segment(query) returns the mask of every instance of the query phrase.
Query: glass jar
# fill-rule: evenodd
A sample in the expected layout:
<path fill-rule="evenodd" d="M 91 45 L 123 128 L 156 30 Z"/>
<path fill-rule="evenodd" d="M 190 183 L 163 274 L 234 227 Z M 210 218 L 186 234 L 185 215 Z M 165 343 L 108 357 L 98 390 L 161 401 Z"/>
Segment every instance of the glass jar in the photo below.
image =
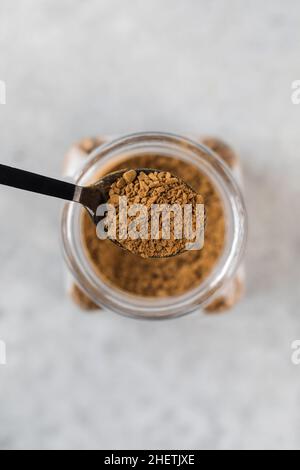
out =
<path fill-rule="evenodd" d="M 140 133 L 126 136 L 103 145 L 95 149 L 90 155 L 75 176 L 76 184 L 84 186 L 89 184 L 95 180 L 96 176 L 119 163 L 142 154 L 157 154 L 183 161 L 189 163 L 198 169 L 208 177 L 219 194 L 223 203 L 226 225 L 226 237 L 224 250 L 211 273 L 201 284 L 192 290 L 182 295 L 163 298 L 142 297 L 127 293 L 107 283 L 96 273 L 87 257 L 82 238 L 81 222 L 82 218 L 82 209 L 80 205 L 72 203 L 65 204 L 62 217 L 62 236 L 64 257 L 75 282 L 86 295 L 99 307 L 130 317 L 152 319 L 174 318 L 196 311 L 209 304 L 224 287 L 233 279 L 242 260 L 245 248 L 247 229 L 247 218 L 245 206 L 242 194 L 234 176 L 228 165 L 215 153 L 207 147 L 191 140 L 177 135 L 162 133 Z"/>

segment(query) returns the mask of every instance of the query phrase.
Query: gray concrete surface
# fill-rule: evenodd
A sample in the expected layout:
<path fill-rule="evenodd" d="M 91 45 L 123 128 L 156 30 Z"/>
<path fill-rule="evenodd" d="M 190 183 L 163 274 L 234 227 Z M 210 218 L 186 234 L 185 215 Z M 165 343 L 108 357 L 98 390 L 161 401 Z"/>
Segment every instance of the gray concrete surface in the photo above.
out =
<path fill-rule="evenodd" d="M 65 297 L 59 237 L 60 203 L 0 187 L 0 339 L 7 343 L 7 366 L 0 366 L 0 449 L 119 448 L 211 448 L 215 449 L 300 448 L 300 368 L 291 364 L 291 341 L 300 338 L 299 282 L 300 268 L 299 204 L 300 194 L 300 107 L 291 104 L 291 82 L 300 78 L 299 46 L 300 40 L 299 17 L 300 5 L 297 0 L 278 1 L 196 0 L 183 1 L 73 0 L 0 0 L 0 78 L 7 84 L 7 105 L 0 105 L 0 146 L 1 162 L 56 176 L 60 175 L 63 156 L 72 142 L 84 136 L 102 133 L 117 134 L 146 130 L 210 133 L 222 136 L 240 151 L 244 165 L 247 199 L 251 221 L 247 258 L 248 290 L 245 300 L 228 316 L 204 319 L 195 315 L 171 322 L 151 323 L 132 321 L 107 313 L 96 316 L 82 315 Z"/>

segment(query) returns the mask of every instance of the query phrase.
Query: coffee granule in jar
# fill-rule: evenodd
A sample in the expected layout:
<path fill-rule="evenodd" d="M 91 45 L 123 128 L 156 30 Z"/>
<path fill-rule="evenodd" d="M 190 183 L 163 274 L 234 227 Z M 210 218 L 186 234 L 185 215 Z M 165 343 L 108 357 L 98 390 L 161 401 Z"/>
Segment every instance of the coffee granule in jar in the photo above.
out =
<path fill-rule="evenodd" d="M 111 215 L 106 217 L 106 231 L 113 229 L 115 239 L 121 247 L 143 258 L 167 258 L 185 251 L 193 245 L 193 249 L 201 249 L 204 224 L 204 212 L 198 211 L 200 203 L 203 207 L 203 198 L 189 187 L 186 183 L 174 176 L 169 172 L 159 172 L 155 171 L 148 173 L 129 170 L 110 187 L 108 204 L 113 205 L 114 209 Z M 120 203 L 122 197 L 125 204 L 125 228 L 120 222 Z M 189 226 L 191 238 L 186 238 L 187 224 Z M 189 220 L 187 216 L 187 207 L 191 210 Z M 165 209 L 160 211 L 159 207 Z"/>
<path fill-rule="evenodd" d="M 205 243 L 202 250 L 186 252 L 172 258 L 160 259 L 145 259 L 123 250 L 108 240 L 99 240 L 96 234 L 95 227 L 87 214 L 83 213 L 82 232 L 86 253 L 95 271 L 103 280 L 128 293 L 145 297 L 165 297 L 181 295 L 198 286 L 203 282 L 212 271 L 223 252 L 225 241 L 225 222 L 223 206 L 219 195 L 208 178 L 194 166 L 186 162 L 157 154 L 147 154 L 124 160 L 119 164 L 109 168 L 106 172 L 117 171 L 122 169 L 153 168 L 163 171 L 167 171 L 186 182 L 193 190 L 202 195 L 207 215 L 207 222 L 205 230 Z"/>
<path fill-rule="evenodd" d="M 162 159 L 162 170 L 168 169 L 173 175 L 178 168 L 178 175 L 182 178 L 196 190 L 202 187 L 204 191 L 205 206 L 210 215 L 215 214 L 214 219 L 207 219 L 205 246 L 198 257 L 195 252 L 185 253 L 177 257 L 161 260 L 147 260 L 139 258 L 116 247 L 110 242 L 98 240 L 95 234 L 95 229 L 87 215 L 83 213 L 82 226 L 83 243 L 90 246 L 86 251 L 93 268 L 103 280 L 115 287 L 132 294 L 143 295 L 147 283 L 150 287 L 156 282 L 150 292 L 155 296 L 174 295 L 189 291 L 190 287 L 183 276 L 189 273 L 188 263 L 191 262 L 191 270 L 197 280 L 196 285 L 204 281 L 216 264 L 223 251 L 225 239 L 225 223 L 222 206 L 219 196 L 206 177 L 200 174 L 193 174 L 194 169 L 180 161 L 172 162 L 168 158 L 168 165 L 164 166 Z M 244 270 L 242 266 L 235 276 L 211 301 L 203 310 L 210 314 L 216 314 L 232 309 L 243 295 L 245 290 Z M 79 164 L 87 158 L 88 154 L 101 144 L 107 143 L 110 139 L 106 137 L 94 137 L 81 140 L 72 146 L 66 156 L 64 163 L 64 174 L 72 178 Z M 233 148 L 215 136 L 198 139 L 203 144 L 215 151 L 228 165 L 239 180 L 241 167 L 239 157 Z M 81 309 L 89 312 L 100 311 L 101 307 L 94 303 L 81 287 L 72 281 L 70 285 L 69 292 L 72 299 Z M 211 236 L 215 233 L 218 244 L 210 247 L 207 241 L 207 233 Z M 142 274 L 143 281 L 134 286 L 134 281 L 139 279 Z M 117 166 L 116 170 L 131 166 L 124 164 Z M 174 281 L 171 288 L 167 288 L 173 275 Z M 129 282 L 128 289 L 126 283 L 126 275 Z M 182 271 L 177 277 L 177 270 Z M 138 260 L 138 265 L 135 270 L 135 264 Z M 130 262 L 133 270 L 129 270 Z M 170 276 L 166 274 L 169 269 Z M 154 156 L 154 161 L 158 160 Z"/>

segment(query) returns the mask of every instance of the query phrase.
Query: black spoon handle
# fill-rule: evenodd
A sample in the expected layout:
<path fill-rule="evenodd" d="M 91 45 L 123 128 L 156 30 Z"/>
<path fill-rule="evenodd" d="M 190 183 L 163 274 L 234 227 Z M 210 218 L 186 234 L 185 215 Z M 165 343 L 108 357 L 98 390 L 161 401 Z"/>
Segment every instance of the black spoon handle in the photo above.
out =
<path fill-rule="evenodd" d="M 7 166 L 0 164 L 0 184 L 32 192 L 50 196 L 66 200 L 74 201 L 77 187 L 70 183 L 53 179 L 48 177 L 43 176 Z"/>

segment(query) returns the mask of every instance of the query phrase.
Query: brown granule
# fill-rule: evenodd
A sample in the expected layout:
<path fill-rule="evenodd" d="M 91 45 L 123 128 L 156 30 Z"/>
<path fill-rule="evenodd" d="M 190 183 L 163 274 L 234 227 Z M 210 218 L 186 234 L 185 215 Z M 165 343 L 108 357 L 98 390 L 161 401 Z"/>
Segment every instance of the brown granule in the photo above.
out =
<path fill-rule="evenodd" d="M 239 272 L 225 287 L 225 291 L 217 295 L 203 310 L 209 314 L 217 314 L 233 307 L 244 293 L 245 289 L 244 276 Z M 107 138 L 102 137 L 98 138 L 91 138 L 83 139 L 72 147 L 65 157 L 65 171 L 69 171 L 77 161 L 79 153 L 83 159 L 98 146 L 107 142 Z M 218 138 L 214 137 L 206 137 L 199 140 L 199 141 L 210 148 L 218 154 L 234 171 L 240 168 L 239 158 L 235 151 L 227 144 Z M 73 301 L 82 309 L 88 311 L 99 311 L 102 309 L 92 301 L 87 294 L 84 293 L 81 287 L 73 283 L 71 286 L 70 294 Z M 106 244 L 101 244 L 101 250 L 105 248 Z M 108 263 L 110 261 L 107 256 Z M 113 274 L 111 279 L 114 279 Z M 116 262 L 115 269 L 117 269 Z"/>
<path fill-rule="evenodd" d="M 195 243 L 197 234 L 201 237 L 204 221 L 197 217 L 197 205 L 203 204 L 203 198 L 192 190 L 189 186 L 169 172 L 159 172 L 155 171 L 148 173 L 129 170 L 110 187 L 108 204 L 114 205 L 113 218 L 106 217 L 107 230 L 113 227 L 115 239 L 121 247 L 143 258 L 166 258 L 177 255 L 186 250 L 189 243 Z M 190 223 L 193 237 L 185 238 L 184 211 L 188 204 L 192 210 Z M 126 205 L 126 226 L 120 226 L 120 197 L 125 197 Z M 163 205 L 170 209 L 165 212 L 157 212 L 157 216 L 153 216 L 155 210 Z M 129 215 L 132 208 L 138 204 L 140 212 L 135 212 L 133 216 Z M 155 222 L 158 226 L 154 236 Z M 134 227 L 134 232 L 129 231 Z M 140 220 L 137 222 L 137 215 Z M 198 249 L 202 248 L 201 243 Z M 115 223 L 110 224 L 110 220 Z"/>
<path fill-rule="evenodd" d="M 99 308 L 77 285 L 78 284 L 72 284 L 70 291 L 70 294 L 74 302 L 83 310 L 90 312 L 100 309 Z"/>
<path fill-rule="evenodd" d="M 162 259 L 143 259 L 121 249 L 107 240 L 99 240 L 96 235 L 95 227 L 87 214 L 83 213 L 82 235 L 87 255 L 94 269 L 105 281 L 122 290 L 135 295 L 147 297 L 162 297 L 182 295 L 202 283 L 212 271 L 223 252 L 225 240 L 225 222 L 223 206 L 219 195 L 209 179 L 194 166 L 186 162 L 160 155 L 153 154 L 151 155 L 142 155 L 123 161 L 118 165 L 107 169 L 107 173 L 127 168 L 131 169 L 140 168 L 155 168 L 162 171 L 167 171 L 186 182 L 194 191 L 203 196 L 207 217 L 204 248 L 199 251 L 189 251 L 172 258 Z"/>
<path fill-rule="evenodd" d="M 243 296 L 245 288 L 243 281 L 237 277 L 233 279 L 230 287 L 229 292 L 222 294 L 213 300 L 210 304 L 206 306 L 205 311 L 208 313 L 222 313 L 228 310 L 234 306 L 240 299 Z"/>
<path fill-rule="evenodd" d="M 103 139 L 97 138 L 86 138 L 82 140 L 81 140 L 78 145 L 79 149 L 83 151 L 85 153 L 89 153 L 102 144 L 103 144 Z"/>
<path fill-rule="evenodd" d="M 217 154 L 227 163 L 230 168 L 234 167 L 237 163 L 237 158 L 236 154 L 232 148 L 226 143 L 220 139 L 218 139 L 210 137 L 206 137 L 202 139 L 201 143 L 206 146 L 212 150 Z"/>

